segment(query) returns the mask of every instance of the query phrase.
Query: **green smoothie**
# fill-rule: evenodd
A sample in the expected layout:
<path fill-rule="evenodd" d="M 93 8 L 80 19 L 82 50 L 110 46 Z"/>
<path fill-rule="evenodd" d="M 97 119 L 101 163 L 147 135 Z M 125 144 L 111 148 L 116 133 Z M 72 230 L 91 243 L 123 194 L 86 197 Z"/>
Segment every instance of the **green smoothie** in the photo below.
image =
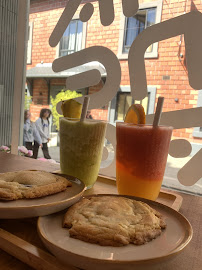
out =
<path fill-rule="evenodd" d="M 97 178 L 100 167 L 103 149 L 106 130 L 106 122 L 101 121 L 89 120 L 87 118 L 85 122 L 75 121 L 69 120 L 65 118 L 60 118 L 60 160 L 61 172 L 65 174 L 74 176 L 83 181 L 85 185 L 89 188 L 93 186 Z"/>

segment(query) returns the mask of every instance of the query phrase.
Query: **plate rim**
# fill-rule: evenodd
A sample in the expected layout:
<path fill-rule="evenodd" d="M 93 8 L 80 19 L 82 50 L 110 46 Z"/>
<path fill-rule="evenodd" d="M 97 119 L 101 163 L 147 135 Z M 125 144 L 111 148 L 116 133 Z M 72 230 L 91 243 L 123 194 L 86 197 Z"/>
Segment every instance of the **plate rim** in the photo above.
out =
<path fill-rule="evenodd" d="M 82 197 L 90 197 L 105 196 L 109 196 L 124 197 L 134 199 L 145 202 L 149 204 L 150 203 L 156 205 L 156 204 L 161 206 L 161 207 L 165 208 L 174 213 L 186 222 L 186 226 L 188 234 L 186 241 L 181 244 L 171 252 L 168 254 L 160 257 L 156 257 L 147 259 L 133 260 L 115 260 L 101 259 L 89 257 L 74 253 L 56 245 L 56 244 L 51 242 L 44 234 L 41 230 L 40 226 L 41 220 L 42 219 L 52 215 L 62 214 L 62 212 L 66 211 L 66 209 L 62 211 L 52 214 L 45 216 L 38 217 L 37 224 L 37 230 L 39 235 L 43 242 L 45 241 L 49 243 L 49 245 L 56 247 L 57 249 L 61 249 L 62 251 L 67 252 L 71 255 L 81 257 L 79 258 L 91 260 L 95 262 L 102 262 L 110 264 L 129 264 L 127 263 L 139 264 L 152 262 L 161 261 L 178 254 L 183 251 L 183 250 L 190 242 L 193 236 L 193 229 L 190 223 L 186 217 L 185 216 L 174 209 L 170 207 L 159 202 L 149 200 L 138 197 L 125 195 L 113 194 L 93 194 L 91 195 L 87 195 Z"/>
<path fill-rule="evenodd" d="M 48 172 L 52 174 L 63 175 L 63 177 L 72 178 L 72 179 L 67 179 L 71 182 L 73 182 L 73 179 L 75 179 L 79 181 L 83 185 L 83 189 L 78 193 L 72 197 L 68 198 L 58 201 L 56 201 L 44 204 L 43 203 L 38 205 L 32 204 L 34 205 L 28 206 L 12 206 L 8 208 L 0 206 L 0 210 L 4 210 L 7 209 L 11 210 L 20 209 L 26 209 L 34 207 L 36 208 L 40 207 L 44 207 L 57 205 L 62 203 L 67 202 L 70 200 L 72 200 L 78 196 L 81 196 L 82 198 L 82 194 L 85 192 L 86 188 L 85 184 L 79 179 L 78 178 L 73 176 L 67 175 L 60 173 L 50 172 Z M 18 199 L 20 200 L 24 200 L 26 203 L 26 200 L 32 200 L 39 199 L 43 199 L 44 197 L 53 196 L 65 191 L 67 190 L 64 190 L 59 192 L 45 196 L 37 198 L 29 199 Z M 1 201 L 0 202 L 2 203 L 15 202 L 19 200 L 3 200 Z M 28 171 L 37 171 L 35 170 L 25 170 Z M 70 188 L 72 187 L 68 187 L 66 189 Z"/>

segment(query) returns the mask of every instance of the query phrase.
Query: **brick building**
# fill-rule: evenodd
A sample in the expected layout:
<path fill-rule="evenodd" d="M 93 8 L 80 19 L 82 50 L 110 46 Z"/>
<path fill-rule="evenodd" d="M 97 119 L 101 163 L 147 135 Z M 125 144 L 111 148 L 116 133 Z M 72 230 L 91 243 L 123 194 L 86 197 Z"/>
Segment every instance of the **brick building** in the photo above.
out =
<path fill-rule="evenodd" d="M 30 9 L 30 25 L 28 51 L 27 66 L 27 83 L 29 91 L 33 97 L 33 101 L 31 105 L 31 110 L 34 121 L 38 116 L 41 108 L 50 105 L 50 95 L 55 96 L 60 90 L 65 88 L 65 77 L 61 74 L 54 74 L 51 70 L 51 64 L 56 58 L 90 46 L 99 45 L 108 47 L 115 53 L 120 61 L 122 72 L 121 84 L 114 99 L 102 109 L 92 110 L 91 113 L 95 119 L 108 119 L 112 124 L 117 120 L 122 120 L 127 108 L 134 102 L 130 94 L 130 84 L 128 66 L 128 52 L 132 42 L 138 34 L 145 28 L 151 25 L 183 14 L 195 9 L 202 11 L 202 5 L 200 0 L 161 0 L 157 1 L 147 0 L 139 0 L 139 11 L 134 17 L 126 18 L 123 16 L 121 0 L 114 0 L 115 14 L 114 22 L 109 26 L 105 27 L 101 25 L 98 5 L 98 1 L 83 1 L 62 38 L 59 45 L 55 48 L 50 47 L 48 43 L 50 35 L 56 24 L 66 5 L 67 1 L 61 0 L 31 0 Z M 188 81 L 185 56 L 184 39 L 183 35 L 163 41 L 154 44 L 148 48 L 145 54 L 145 62 L 147 75 L 148 91 L 148 97 L 142 102 L 148 114 L 154 113 L 156 100 L 160 94 L 165 96 L 164 111 L 168 111 L 192 108 L 202 105 L 202 90 L 198 91 L 191 88 Z M 175 130 L 173 136 L 186 138 L 192 142 L 200 143 L 202 136 L 202 128 Z M 86 23 L 82 23 L 79 19 L 79 13 L 81 9 L 86 2 L 91 2 L 94 6 L 94 12 L 90 20 Z M 88 93 L 91 94 L 101 88 L 105 80 L 104 74 L 102 80 L 98 86 L 77 90 L 84 94 Z"/>

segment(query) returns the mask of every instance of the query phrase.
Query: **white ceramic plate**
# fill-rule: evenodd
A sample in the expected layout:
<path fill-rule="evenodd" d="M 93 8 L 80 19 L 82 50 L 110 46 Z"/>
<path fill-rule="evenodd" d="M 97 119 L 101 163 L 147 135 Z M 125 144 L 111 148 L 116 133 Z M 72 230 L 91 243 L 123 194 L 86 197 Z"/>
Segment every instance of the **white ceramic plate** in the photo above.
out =
<path fill-rule="evenodd" d="M 62 210 L 70 206 L 79 200 L 83 194 L 85 190 L 85 185 L 81 181 L 74 177 L 62 175 L 72 182 L 72 187 L 67 187 L 66 190 L 56 194 L 40 198 L 32 199 L 23 199 L 12 201 L 0 201 L 0 219 L 11 219 L 26 218 L 42 216 L 51 214 Z"/>
<path fill-rule="evenodd" d="M 169 207 L 159 203 L 142 199 L 140 200 L 147 203 L 161 213 L 166 221 L 167 227 L 160 236 L 145 245 L 137 246 L 131 244 L 123 247 L 105 247 L 94 244 L 87 243 L 80 240 L 74 239 L 69 237 L 68 229 L 62 227 L 62 222 L 65 212 L 63 212 L 39 218 L 38 221 L 38 231 L 41 238 L 46 247 L 61 261 L 64 263 L 73 265 L 82 269 L 97 270 L 106 269 L 104 270 L 142 269 L 164 269 L 162 268 L 156 268 L 156 266 L 162 267 L 166 260 L 169 260 L 182 250 L 190 242 L 193 233 L 191 225 L 186 218 L 176 211 Z M 128 196 L 123 196 L 125 197 L 140 199 Z M 118 195 L 109 195 L 112 196 L 120 196 Z M 102 195 L 94 195 L 97 196 L 104 196 Z"/>

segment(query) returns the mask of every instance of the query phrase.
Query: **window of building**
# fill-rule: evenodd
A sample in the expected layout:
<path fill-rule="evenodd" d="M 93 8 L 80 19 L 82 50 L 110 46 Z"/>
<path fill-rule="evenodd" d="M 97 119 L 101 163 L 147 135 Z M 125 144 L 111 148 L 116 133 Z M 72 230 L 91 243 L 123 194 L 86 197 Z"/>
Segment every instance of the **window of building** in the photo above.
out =
<path fill-rule="evenodd" d="M 120 93 L 118 94 L 117 103 L 117 111 L 116 120 L 124 120 L 124 117 L 128 109 L 134 102 L 134 101 L 130 93 Z"/>
<path fill-rule="evenodd" d="M 135 103 L 138 104 L 142 104 L 142 105 L 144 108 L 146 115 L 148 112 L 148 104 L 150 96 L 150 94 L 148 91 L 148 97 L 141 101 L 135 101 L 134 103 L 134 99 L 132 97 L 130 92 L 124 93 L 120 92 L 118 95 L 117 100 L 117 107 L 115 120 L 121 121 L 124 120 L 126 114 L 130 106 Z"/>
<path fill-rule="evenodd" d="M 59 55 L 60 57 L 63 56 L 71 54 L 82 49 L 82 45 L 83 27 L 83 23 L 78 19 L 74 19 L 76 20 L 72 20 L 68 26 L 60 42 Z"/>
<path fill-rule="evenodd" d="M 112 125 L 113 124 L 117 121 L 123 121 L 127 111 L 130 106 L 135 103 L 137 104 L 141 104 L 144 108 L 146 114 L 153 114 L 154 112 L 155 103 L 156 95 L 156 86 L 148 86 L 148 96 L 144 99 L 141 101 L 135 101 L 134 103 L 134 100 L 131 95 L 130 88 L 130 86 L 121 86 L 119 91 L 118 93 L 110 103 L 109 108 L 109 121 Z"/>
<path fill-rule="evenodd" d="M 155 24 L 156 18 L 156 9 L 158 8 L 154 7 L 156 8 L 143 9 L 138 11 L 136 15 L 134 17 L 126 18 L 126 20 L 124 32 L 123 53 L 128 53 L 131 46 L 136 37 L 146 28 L 154 24 Z M 147 50 L 147 52 L 152 52 L 153 48 L 153 45 L 151 45 Z"/>
<path fill-rule="evenodd" d="M 57 94 L 61 92 L 61 91 L 66 89 L 66 86 L 64 85 L 50 85 L 50 96 L 53 98 L 55 98 Z"/>
<path fill-rule="evenodd" d="M 121 24 L 120 29 L 118 58 L 121 59 L 126 59 L 128 58 L 128 54 L 131 46 L 136 37 L 146 28 L 160 22 L 161 20 L 162 5 L 162 1 L 155 1 L 147 3 L 140 4 L 138 13 L 132 17 L 128 18 L 122 16 Z M 153 43 L 155 44 L 150 45 L 147 50 L 145 54 L 146 59 L 147 58 L 151 58 L 158 57 L 158 43 Z"/>

